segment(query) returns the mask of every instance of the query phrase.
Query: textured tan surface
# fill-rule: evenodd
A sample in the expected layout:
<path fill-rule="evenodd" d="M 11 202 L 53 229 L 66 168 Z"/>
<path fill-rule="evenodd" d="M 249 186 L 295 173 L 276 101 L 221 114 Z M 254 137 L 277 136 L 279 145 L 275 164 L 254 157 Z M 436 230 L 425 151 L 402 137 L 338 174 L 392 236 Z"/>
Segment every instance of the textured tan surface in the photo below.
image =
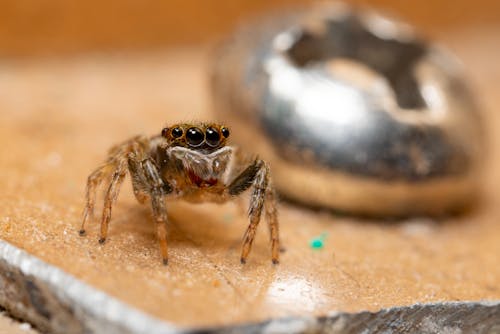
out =
<path fill-rule="evenodd" d="M 28 323 L 21 323 L 13 320 L 5 314 L 0 312 L 0 334 L 34 334 L 39 333 L 31 327 Z"/>
<path fill-rule="evenodd" d="M 283 244 L 286 248 L 279 266 L 273 267 L 270 262 L 266 228 L 262 225 L 247 265 L 239 264 L 240 242 L 247 222 L 237 205 L 194 205 L 175 203 L 169 205 L 172 222 L 170 229 L 170 266 L 162 267 L 153 224 L 149 220 L 148 208 L 135 203 L 128 180 L 123 188 L 111 222 L 108 242 L 103 246 L 98 245 L 98 223 L 89 224 L 87 237 L 81 238 L 77 234 L 83 202 L 84 183 L 87 175 L 103 159 L 109 146 L 137 133 L 156 133 L 165 123 L 183 120 L 210 118 L 206 83 L 207 51 L 199 49 L 185 49 L 150 55 L 85 57 L 62 60 L 0 62 L 0 164 L 3 174 L 0 180 L 0 237 L 91 284 L 157 317 L 188 326 L 237 323 L 293 314 L 322 314 L 337 310 L 349 311 L 370 310 L 419 302 L 500 299 L 500 207 L 499 172 L 500 134 L 492 133 L 491 164 L 486 184 L 486 193 L 480 208 L 469 215 L 437 221 L 417 218 L 397 223 L 363 220 L 307 210 L 282 203 L 280 214 Z M 497 62 L 500 52 L 492 47 L 498 39 L 498 29 L 451 33 L 446 40 L 465 61 L 476 84 L 486 110 L 489 127 L 494 131 L 500 124 L 500 114 L 495 112 L 500 104 L 497 88 L 500 72 Z M 322 233 L 328 234 L 323 250 L 310 250 L 309 241 Z"/>

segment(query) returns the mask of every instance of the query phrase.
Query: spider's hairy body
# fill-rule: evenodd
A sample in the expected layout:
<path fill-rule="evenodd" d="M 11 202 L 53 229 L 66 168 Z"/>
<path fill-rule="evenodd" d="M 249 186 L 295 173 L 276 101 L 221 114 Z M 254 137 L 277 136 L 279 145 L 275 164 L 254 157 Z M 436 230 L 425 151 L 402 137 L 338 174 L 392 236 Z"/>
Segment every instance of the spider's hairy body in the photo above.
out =
<path fill-rule="evenodd" d="M 182 147 L 174 147 L 165 152 L 165 156 L 160 158 L 167 162 L 162 168 L 162 178 L 170 180 L 175 185 L 176 195 L 183 199 L 193 202 L 211 201 L 220 202 L 224 193 L 225 186 L 229 181 L 228 179 L 230 170 L 228 166 L 233 155 L 233 149 L 230 147 L 224 147 L 210 154 L 205 154 Z"/>
<path fill-rule="evenodd" d="M 238 152 L 236 147 L 226 145 L 229 131 L 226 127 L 216 124 L 208 124 L 204 123 L 192 124 L 183 123 L 164 128 L 161 135 L 150 137 L 136 136 L 110 149 L 107 161 L 90 175 L 87 182 L 86 203 L 80 235 L 85 233 L 84 225 L 92 215 L 94 207 L 97 187 L 105 180 L 109 180 L 108 188 L 105 197 L 101 226 L 101 235 L 99 240 L 102 244 L 106 239 L 111 210 L 127 172 L 130 174 L 135 196 L 140 203 L 150 202 L 157 229 L 163 263 L 168 264 L 167 231 L 168 220 L 166 204 L 166 199 L 180 199 L 195 203 L 206 202 L 224 203 L 233 199 L 249 188 L 253 188 L 250 200 L 249 213 L 250 223 L 246 231 L 241 256 L 241 262 L 245 263 L 251 247 L 263 208 L 264 207 L 271 237 L 272 257 L 273 263 L 279 263 L 279 232 L 276 205 L 276 195 L 271 183 L 269 168 L 266 162 L 254 157 L 250 158 Z"/>

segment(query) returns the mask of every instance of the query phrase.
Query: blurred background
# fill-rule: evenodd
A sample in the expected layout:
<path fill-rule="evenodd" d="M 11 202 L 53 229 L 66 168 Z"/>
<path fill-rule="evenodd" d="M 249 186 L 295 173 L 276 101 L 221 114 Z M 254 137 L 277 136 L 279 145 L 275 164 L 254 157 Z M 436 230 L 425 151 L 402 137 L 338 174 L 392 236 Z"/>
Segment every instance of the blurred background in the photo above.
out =
<path fill-rule="evenodd" d="M 277 9 L 310 2 L 305 0 L 218 0 L 214 1 L 182 0 L 156 1 L 148 0 L 140 1 L 136 0 L 80 1 L 52 0 L 37 1 L 25 0 L 0 0 L 0 57 L 72 54 L 84 52 L 153 49 L 182 44 L 207 43 L 230 31 L 242 19 L 270 9 Z M 367 5 L 387 11 L 415 25 L 425 34 L 436 37 L 446 31 L 471 25 L 484 26 L 500 22 L 500 1 L 492 0 L 444 0 L 438 1 L 354 0 L 346 2 L 362 6 Z"/>

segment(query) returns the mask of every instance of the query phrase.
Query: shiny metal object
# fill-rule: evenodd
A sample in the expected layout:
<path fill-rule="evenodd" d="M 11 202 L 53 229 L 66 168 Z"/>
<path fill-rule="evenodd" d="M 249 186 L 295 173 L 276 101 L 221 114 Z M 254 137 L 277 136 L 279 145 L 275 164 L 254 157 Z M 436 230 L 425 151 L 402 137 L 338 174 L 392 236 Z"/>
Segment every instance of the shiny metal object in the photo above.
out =
<path fill-rule="evenodd" d="M 480 163 L 484 150 L 484 137 L 479 113 L 455 59 L 444 51 L 418 37 L 409 26 L 370 12 L 354 12 L 343 4 L 320 4 L 300 12 L 273 17 L 240 30 L 220 48 L 213 66 L 212 88 L 215 114 L 233 129 L 234 139 L 247 150 L 252 150 L 271 163 L 276 186 L 285 197 L 316 207 L 324 207 L 356 214 L 382 216 L 402 216 L 418 214 L 439 214 L 462 210 L 470 205 L 479 192 Z"/>

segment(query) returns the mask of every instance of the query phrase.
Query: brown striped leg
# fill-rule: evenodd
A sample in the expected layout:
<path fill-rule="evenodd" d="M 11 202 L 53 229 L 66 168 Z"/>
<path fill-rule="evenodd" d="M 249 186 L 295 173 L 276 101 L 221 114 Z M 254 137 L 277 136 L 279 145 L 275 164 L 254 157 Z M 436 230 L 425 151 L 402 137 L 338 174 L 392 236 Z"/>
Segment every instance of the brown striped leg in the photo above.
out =
<path fill-rule="evenodd" d="M 250 198 L 249 215 L 250 223 L 245 233 L 241 256 L 240 260 L 242 264 L 246 263 L 247 258 L 252 246 L 258 225 L 260 221 L 262 210 L 266 196 L 266 192 L 269 179 L 269 168 L 263 161 L 259 161 L 258 166 L 260 167 L 253 180 L 253 191 Z"/>
<path fill-rule="evenodd" d="M 168 219 L 164 195 L 154 194 L 151 195 L 152 199 L 152 203 L 153 215 L 156 222 L 157 233 L 163 264 L 167 266 L 169 257 L 168 255 L 167 232 L 167 227 Z"/>
<path fill-rule="evenodd" d="M 108 177 L 109 171 L 111 166 L 108 162 L 108 164 L 103 165 L 90 174 L 87 180 L 86 193 L 86 200 L 81 227 L 78 233 L 82 236 L 85 235 L 85 225 L 88 220 L 92 219 L 94 211 L 96 196 L 97 187 L 102 183 L 102 181 Z"/>
<path fill-rule="evenodd" d="M 266 220 L 268 225 L 270 236 L 271 243 L 272 261 L 274 265 L 279 263 L 280 246 L 279 235 L 279 231 L 278 216 L 276 195 L 275 191 L 270 184 L 269 186 L 266 195 L 265 207 L 266 211 Z"/>
<path fill-rule="evenodd" d="M 170 186 L 164 182 L 159 173 L 158 168 L 152 159 L 148 158 L 139 161 L 136 156 L 131 154 L 128 159 L 129 168 L 131 172 L 134 186 L 134 190 L 143 196 L 144 192 L 147 192 L 151 200 L 151 202 L 153 217 L 156 223 L 157 232 L 163 264 L 168 265 L 167 226 L 168 220 L 165 198 L 167 194 L 171 192 Z"/>
<path fill-rule="evenodd" d="M 107 235 L 108 228 L 109 222 L 111 218 L 112 207 L 116 200 L 120 190 L 121 185 L 123 181 L 127 171 L 127 162 L 124 158 L 118 164 L 113 174 L 107 191 L 105 197 L 104 201 L 104 205 L 101 223 L 100 232 L 100 236 L 99 243 L 104 243 L 106 239 Z"/>

